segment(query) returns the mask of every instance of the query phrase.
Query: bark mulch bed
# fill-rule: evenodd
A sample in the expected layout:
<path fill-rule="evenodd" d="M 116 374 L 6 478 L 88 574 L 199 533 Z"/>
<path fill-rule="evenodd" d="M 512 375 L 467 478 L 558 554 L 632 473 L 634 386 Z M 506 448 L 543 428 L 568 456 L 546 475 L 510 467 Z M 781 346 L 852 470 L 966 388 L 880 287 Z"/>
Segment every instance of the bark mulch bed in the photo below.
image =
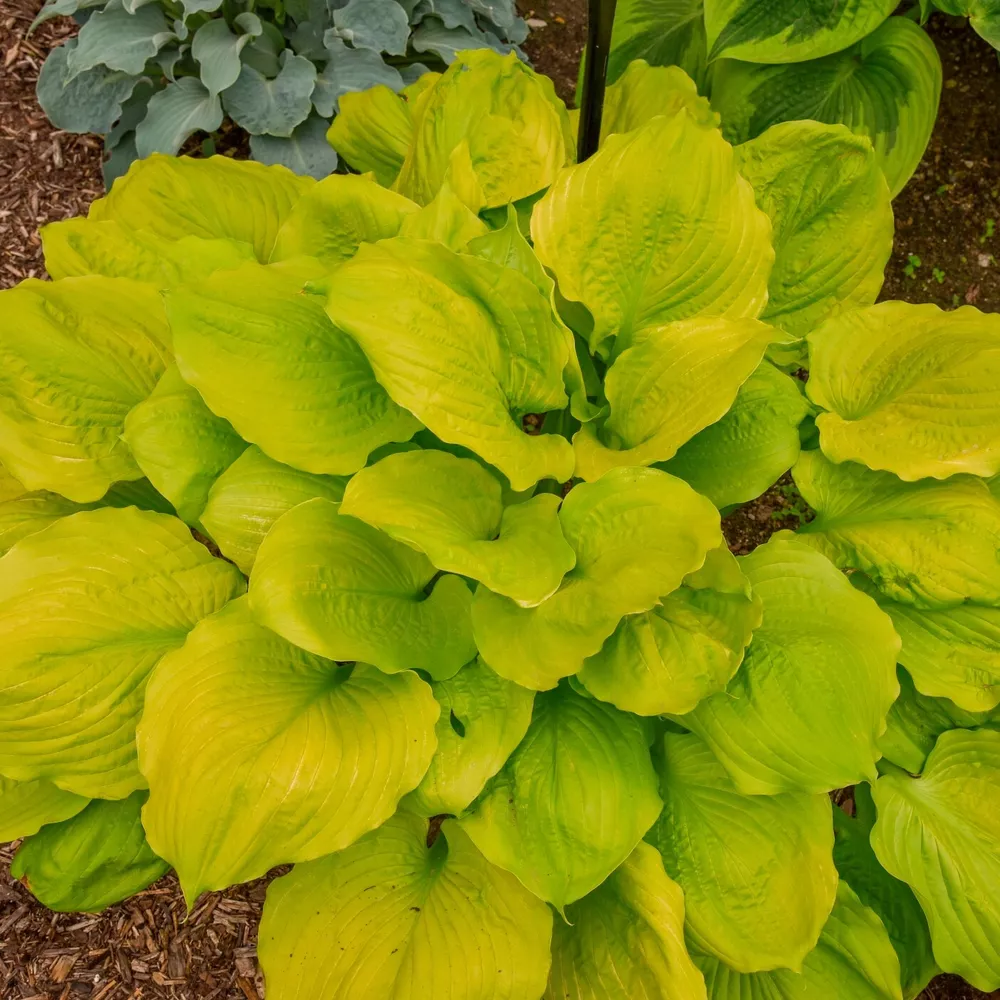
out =
<path fill-rule="evenodd" d="M 39 4 L 30 0 L 0 0 L 0 288 L 13 285 L 23 278 L 45 276 L 37 228 L 48 222 L 85 213 L 91 201 L 103 193 L 100 165 L 101 140 L 97 137 L 76 135 L 53 129 L 36 102 L 34 90 L 38 72 L 48 51 L 76 30 L 73 21 L 61 18 L 45 23 L 30 39 L 24 36 Z"/>
<path fill-rule="evenodd" d="M 168 875 L 141 894 L 98 915 L 56 914 L 41 907 L 7 872 L 15 844 L 0 846 L 0 1000 L 262 1000 L 265 991 L 255 958 L 256 931 L 268 878 L 202 897 L 188 916 L 174 875 Z M 967 302 L 989 311 L 1000 310 L 999 234 L 993 232 L 1000 215 L 1000 71 L 995 54 L 960 21 L 936 16 L 931 28 L 944 60 L 946 86 L 940 116 L 928 154 L 911 184 L 896 201 L 897 237 L 884 297 L 936 302 L 947 308 Z M 29 276 L 45 276 L 36 229 L 46 222 L 85 213 L 90 202 L 101 194 L 100 140 L 53 130 L 36 104 L 33 86 L 46 51 L 75 29 L 71 21 L 49 22 L 28 40 L 23 36 L 38 6 L 37 0 L 0 0 L 0 288 Z M 540 23 L 525 46 L 537 66 L 554 77 L 560 96 L 572 100 L 586 28 L 584 0 L 537 0 L 519 5 L 525 15 Z M 748 552 L 778 528 L 795 527 L 808 513 L 787 476 L 763 497 L 725 520 L 726 535 L 734 552 Z M 923 995 L 922 1000 L 1000 1000 L 1000 993 L 982 994 L 953 977 L 939 977 Z"/>

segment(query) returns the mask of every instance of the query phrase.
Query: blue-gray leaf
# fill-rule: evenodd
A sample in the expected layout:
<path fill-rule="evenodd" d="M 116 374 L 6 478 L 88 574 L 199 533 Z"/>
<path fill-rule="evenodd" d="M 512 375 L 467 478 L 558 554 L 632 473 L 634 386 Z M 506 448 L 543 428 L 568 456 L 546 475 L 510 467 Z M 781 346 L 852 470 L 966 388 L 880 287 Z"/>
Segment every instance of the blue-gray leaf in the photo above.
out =
<path fill-rule="evenodd" d="M 243 50 L 241 56 L 242 64 L 250 66 L 269 79 L 277 76 L 280 70 L 279 56 L 286 49 L 286 39 L 272 22 L 261 22 L 262 31 L 260 35 L 254 38 L 250 42 Z"/>
<path fill-rule="evenodd" d="M 135 134 L 133 130 L 126 134 L 111 148 L 108 156 L 102 165 L 102 171 L 104 183 L 106 190 L 110 190 L 114 181 L 119 177 L 125 174 L 130 166 L 138 157 L 135 145 Z"/>
<path fill-rule="evenodd" d="M 254 159 L 265 164 L 281 164 L 301 175 L 322 179 L 333 173 L 337 166 L 338 156 L 326 139 L 326 132 L 330 124 L 329 120 L 313 115 L 294 129 L 291 137 L 285 138 L 266 135 L 255 135 L 250 138 L 250 149 Z"/>
<path fill-rule="evenodd" d="M 136 130 L 136 146 L 139 157 L 145 158 L 155 152 L 175 155 L 189 135 L 198 130 L 213 131 L 221 125 L 223 115 L 219 96 L 211 94 L 195 77 L 182 77 L 152 97 L 145 117 Z"/>
<path fill-rule="evenodd" d="M 190 45 L 186 44 L 180 45 L 167 45 L 157 54 L 157 63 L 167 81 L 171 82 L 175 80 L 174 70 L 176 66 L 190 50 Z"/>
<path fill-rule="evenodd" d="M 409 32 L 409 20 L 405 11 L 396 0 L 351 0 L 346 6 L 334 11 L 334 23 L 340 36 L 350 42 L 357 48 L 366 48 L 379 52 L 401 55 L 405 54 Z"/>
<path fill-rule="evenodd" d="M 213 12 L 219 9 L 222 4 L 222 0 L 181 0 L 185 18 L 196 12 Z"/>
<path fill-rule="evenodd" d="M 108 133 L 120 115 L 122 104 L 132 92 L 139 78 L 129 74 L 99 66 L 74 76 L 70 73 L 67 63 L 77 45 L 77 39 L 71 39 L 52 51 L 44 63 L 37 83 L 36 92 L 39 103 L 49 119 L 57 128 L 76 133 Z"/>
<path fill-rule="evenodd" d="M 122 6 L 129 14 L 133 14 L 141 7 L 149 3 L 157 2 L 154 0 L 122 0 Z"/>
<path fill-rule="evenodd" d="M 476 34 L 463 27 L 448 29 L 437 15 L 426 17 L 414 31 L 411 40 L 414 50 L 418 52 L 433 52 L 448 64 L 452 63 L 459 51 L 488 46 L 505 53 L 512 48 L 500 42 L 492 35 L 477 29 Z"/>
<path fill-rule="evenodd" d="M 421 76 L 430 71 L 429 67 L 422 63 L 418 62 L 412 63 L 400 68 L 400 72 L 404 85 L 408 86 L 416 82 Z"/>
<path fill-rule="evenodd" d="M 425 14 L 434 14 L 439 18 L 447 29 L 463 27 L 473 34 L 479 30 L 474 13 L 470 5 L 462 0 L 422 0 L 422 5 Z"/>
<path fill-rule="evenodd" d="M 514 0 L 467 0 L 471 8 L 478 14 L 487 19 L 503 30 L 511 29 L 519 19 L 516 10 Z"/>
<path fill-rule="evenodd" d="M 54 17 L 61 16 L 73 16 L 77 11 L 96 6 L 102 6 L 106 0 L 47 0 L 30 25 L 28 33 L 32 33 L 39 25 Z"/>
<path fill-rule="evenodd" d="M 105 134 L 105 151 L 111 150 L 122 140 L 126 133 L 133 132 L 146 115 L 149 101 L 154 93 L 163 88 L 152 83 L 149 79 L 144 77 L 136 85 L 131 94 L 121 105 L 120 115 L 111 130 Z"/>
<path fill-rule="evenodd" d="M 398 70 L 385 64 L 378 53 L 365 49 L 351 49 L 339 38 L 328 31 L 325 41 L 329 58 L 327 64 L 318 78 L 312 98 L 316 111 L 323 117 L 331 117 L 336 110 L 339 97 L 348 92 L 366 90 L 381 83 L 396 91 L 403 89 L 404 81 Z"/>
<path fill-rule="evenodd" d="M 282 54 L 280 71 L 273 80 L 267 80 L 260 72 L 244 64 L 237 81 L 222 94 L 226 110 L 236 123 L 250 133 L 289 137 L 296 126 L 308 117 L 311 107 L 311 98 L 316 82 L 316 68 L 309 60 L 287 50 Z"/>
<path fill-rule="evenodd" d="M 77 74 L 101 65 L 133 75 L 140 75 L 148 61 L 168 42 L 176 38 L 158 4 L 142 6 L 133 14 L 128 13 L 116 0 L 112 0 L 105 9 L 94 14 L 80 30 L 77 47 L 70 53 L 67 63 L 70 73 Z"/>
<path fill-rule="evenodd" d="M 234 84 L 241 73 L 240 51 L 253 37 L 250 33 L 235 35 L 223 18 L 215 18 L 204 23 L 196 32 L 193 39 L 191 53 L 198 64 L 201 81 L 210 94 L 217 94 Z"/>

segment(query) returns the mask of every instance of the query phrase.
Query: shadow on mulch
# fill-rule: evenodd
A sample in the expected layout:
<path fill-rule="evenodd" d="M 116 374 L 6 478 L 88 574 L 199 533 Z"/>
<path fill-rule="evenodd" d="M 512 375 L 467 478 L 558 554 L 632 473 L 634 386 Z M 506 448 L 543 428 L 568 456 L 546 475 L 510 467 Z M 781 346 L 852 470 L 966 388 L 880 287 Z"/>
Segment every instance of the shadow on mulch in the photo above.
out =
<path fill-rule="evenodd" d="M 170 874 L 139 895 L 98 915 L 55 914 L 43 908 L 7 873 L 14 846 L 0 846 L 0 1000 L 261 1000 L 265 992 L 255 959 L 256 931 L 268 878 L 204 896 L 188 918 L 175 878 Z M 943 58 L 946 83 L 941 112 L 928 153 L 911 183 L 895 203 L 898 234 L 883 297 L 937 303 L 947 308 L 968 302 L 988 311 L 1000 311 L 1000 277 L 997 260 L 1000 235 L 993 232 L 1000 215 L 1000 71 L 995 53 L 959 20 L 936 15 L 930 26 Z M 49 221 L 86 213 L 89 203 L 101 194 L 100 140 L 52 130 L 34 99 L 34 82 L 46 52 L 75 29 L 63 18 L 45 25 L 30 40 L 22 37 L 39 4 L 30 0 L 0 0 L 0 288 L 12 285 L 25 276 L 44 276 L 37 227 Z M 536 0 L 518 3 L 524 15 L 543 22 L 524 46 L 538 68 L 552 76 L 562 98 L 572 101 L 586 29 L 584 0 Z M 804 511 L 788 476 L 760 499 L 725 519 L 724 528 L 733 552 L 748 552 L 780 528 L 795 528 Z M 921 1000 L 1000 1000 L 1000 993 L 982 994 L 954 977 L 938 977 Z"/>

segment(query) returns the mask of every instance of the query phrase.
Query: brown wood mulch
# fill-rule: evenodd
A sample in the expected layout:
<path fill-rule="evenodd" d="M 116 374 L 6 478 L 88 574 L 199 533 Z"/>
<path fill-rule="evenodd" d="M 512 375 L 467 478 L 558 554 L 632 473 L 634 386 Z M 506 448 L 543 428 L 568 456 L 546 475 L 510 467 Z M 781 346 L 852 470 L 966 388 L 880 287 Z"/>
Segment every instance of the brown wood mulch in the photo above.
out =
<path fill-rule="evenodd" d="M 46 23 L 30 38 L 24 36 L 39 4 L 30 0 L 0 0 L 0 287 L 10 286 L 25 277 L 43 277 L 44 271 L 37 228 L 47 222 L 85 213 L 91 201 L 103 193 L 100 165 L 101 139 L 91 136 L 80 136 L 53 129 L 35 100 L 34 87 L 41 64 L 50 49 L 76 30 L 72 21 L 62 18 Z"/>
<path fill-rule="evenodd" d="M 204 894 L 188 916 L 176 878 L 171 874 L 127 901 L 98 914 L 56 914 L 41 907 L 22 886 L 6 877 L 0 881 L 0 996 L 5 1000 L 165 1000 L 260 1000 L 264 995 L 263 981 L 256 962 L 256 931 L 268 879 L 263 879 L 219 893 Z M 0 861 L 6 874 L 14 847 L 0 847 Z"/>
<path fill-rule="evenodd" d="M 268 878 L 203 896 L 188 916 L 175 877 L 169 874 L 143 893 L 100 914 L 54 914 L 41 906 L 7 873 L 15 845 L 0 845 L 0 1000 L 263 1000 L 264 986 L 255 958 L 256 931 Z M 898 230 L 896 250 L 888 272 L 886 297 L 938 302 L 946 307 L 968 302 L 990 311 L 1000 310 L 1000 271 L 994 258 L 1000 238 L 989 235 L 1000 216 L 1000 73 L 995 54 L 961 23 L 938 17 L 932 27 L 945 64 L 946 86 L 941 115 L 928 154 L 912 183 L 895 203 Z M 99 139 L 52 130 L 34 99 L 34 83 L 46 52 L 75 29 L 69 20 L 49 22 L 30 38 L 23 37 L 39 3 L 35 0 L 0 0 L 0 289 L 27 276 L 44 276 L 37 227 L 49 221 L 85 213 L 90 202 L 102 193 Z M 585 0 L 536 0 L 518 6 L 540 24 L 526 46 L 535 64 L 555 78 L 560 95 L 571 100 L 585 32 Z M 780 527 L 794 527 L 802 515 L 802 505 L 787 477 L 760 500 L 726 519 L 727 536 L 734 551 L 747 552 Z M 973 1000 L 988 997 L 953 977 L 939 977 L 921 1000 Z M 906 271 L 911 255 L 920 258 L 920 266 Z"/>

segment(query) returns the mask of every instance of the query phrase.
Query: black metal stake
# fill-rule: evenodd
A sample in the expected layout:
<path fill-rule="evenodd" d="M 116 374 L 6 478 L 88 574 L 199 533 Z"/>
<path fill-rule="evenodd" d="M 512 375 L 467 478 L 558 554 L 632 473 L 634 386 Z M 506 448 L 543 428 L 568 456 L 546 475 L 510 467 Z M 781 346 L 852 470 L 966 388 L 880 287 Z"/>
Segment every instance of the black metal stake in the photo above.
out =
<path fill-rule="evenodd" d="M 588 11 L 588 27 L 578 140 L 578 161 L 583 162 L 598 149 L 606 85 L 607 70 L 617 0 L 589 0 Z"/>

